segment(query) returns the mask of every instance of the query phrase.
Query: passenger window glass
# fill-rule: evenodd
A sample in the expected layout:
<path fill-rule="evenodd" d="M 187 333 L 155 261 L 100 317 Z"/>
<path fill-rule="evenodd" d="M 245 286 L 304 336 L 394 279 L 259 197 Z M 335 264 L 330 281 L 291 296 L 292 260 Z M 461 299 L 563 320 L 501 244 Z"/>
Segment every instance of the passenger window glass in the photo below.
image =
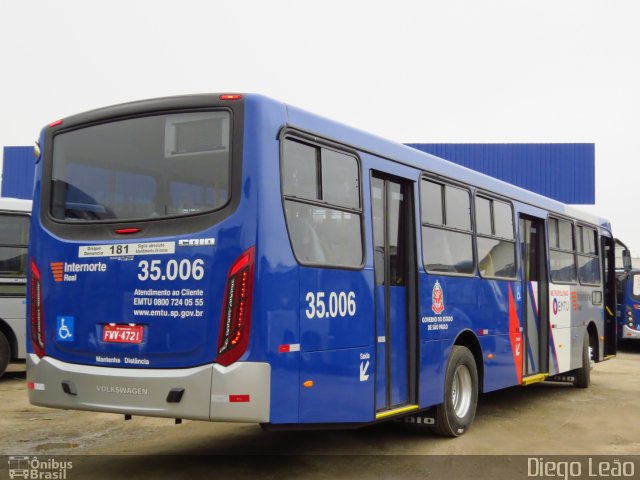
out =
<path fill-rule="evenodd" d="M 464 233 L 451 231 L 438 228 L 428 227 L 423 227 L 422 231 L 423 251 L 425 266 L 426 271 L 468 274 L 472 274 L 474 270 L 472 247 L 472 235 Z"/>
<path fill-rule="evenodd" d="M 301 198 L 312 199 L 319 199 L 317 168 L 316 149 L 310 146 L 297 142 L 285 139 L 283 149 L 283 188 L 284 194 Z"/>
<path fill-rule="evenodd" d="M 597 255 L 597 244 L 596 240 L 597 236 L 597 232 L 593 229 L 586 227 L 581 227 L 582 231 L 582 252 L 588 254 Z"/>
<path fill-rule="evenodd" d="M 548 225 L 549 233 L 548 231 L 549 240 L 549 244 L 550 248 L 558 248 L 559 245 L 558 240 L 558 220 L 551 217 L 548 221 Z"/>
<path fill-rule="evenodd" d="M 557 282 L 562 282 L 571 283 L 575 282 L 577 278 L 574 254 L 560 251 L 550 250 L 550 266 L 552 281 Z"/>
<path fill-rule="evenodd" d="M 515 252 L 515 243 L 513 242 L 491 238 L 477 237 L 478 259 L 478 264 L 481 275 L 487 277 L 516 277 Z"/>
<path fill-rule="evenodd" d="M 445 188 L 445 205 L 446 213 L 445 222 L 447 226 L 469 231 L 471 230 L 470 207 L 470 196 L 468 191 L 447 185 Z"/>
<path fill-rule="evenodd" d="M 475 201 L 476 211 L 476 225 L 477 233 L 481 234 L 492 235 L 491 215 L 490 200 L 482 197 L 476 197 L 476 203 Z"/>
<path fill-rule="evenodd" d="M 363 259 L 362 222 L 360 199 L 359 167 L 356 157 L 317 146 L 306 145 L 286 138 L 284 142 L 282 164 L 283 193 L 285 201 L 285 216 L 293 250 L 298 261 L 303 264 L 337 266 L 351 268 L 361 267 Z"/>
<path fill-rule="evenodd" d="M 348 267 L 358 267 L 362 262 L 362 257 L 360 215 L 329 208 L 305 204 L 293 201 L 285 201 L 285 207 L 287 222 L 294 250 L 299 261 L 306 263 L 336 265 Z"/>
<path fill-rule="evenodd" d="M 570 222 L 564 221 L 558 221 L 559 247 L 562 250 L 574 251 L 573 230 L 573 226 Z"/>
<path fill-rule="evenodd" d="M 356 160 L 353 156 L 346 155 L 330 150 L 322 149 L 322 197 L 325 202 L 350 208 L 359 208 L 359 184 L 358 165 Z"/>
<path fill-rule="evenodd" d="M 511 206 L 508 204 L 493 200 L 494 218 L 495 236 L 508 239 L 514 239 L 513 214 Z"/>
<path fill-rule="evenodd" d="M 579 279 L 582 284 L 590 284 L 594 285 L 600 283 L 600 276 L 599 259 L 596 257 L 591 257 L 579 255 L 578 258 L 578 273 Z"/>
<path fill-rule="evenodd" d="M 421 183 L 422 187 L 421 196 L 421 204 L 422 222 L 437 225 L 443 225 L 442 185 L 424 180 Z"/>
<path fill-rule="evenodd" d="M 0 244 L 12 246 L 22 245 L 24 246 L 28 245 L 29 229 L 29 217 L 22 215 L 0 215 L 0 222 L 3 226 L 0 230 Z"/>

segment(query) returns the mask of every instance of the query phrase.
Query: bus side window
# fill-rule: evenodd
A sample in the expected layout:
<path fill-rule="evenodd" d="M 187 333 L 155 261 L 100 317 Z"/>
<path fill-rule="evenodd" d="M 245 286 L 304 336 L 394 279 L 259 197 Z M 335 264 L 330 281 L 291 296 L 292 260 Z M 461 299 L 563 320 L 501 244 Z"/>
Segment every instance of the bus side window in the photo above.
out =
<path fill-rule="evenodd" d="M 424 267 L 428 272 L 441 272 L 459 274 L 473 274 L 474 268 L 472 241 L 470 194 L 468 190 L 423 179 L 421 185 L 422 244 Z"/>
<path fill-rule="evenodd" d="M 477 255 L 480 274 L 484 277 L 516 278 L 516 261 L 513 210 L 510 204 L 476 195 L 476 204 Z"/>
<path fill-rule="evenodd" d="M 354 268 L 361 266 L 363 259 L 362 234 L 362 211 L 360 203 L 360 182 L 358 161 L 354 156 L 338 151 L 285 138 L 283 142 L 281 167 L 282 171 L 282 191 L 284 199 L 285 214 L 293 251 L 299 263 L 321 266 L 327 265 Z"/>
<path fill-rule="evenodd" d="M 549 251 L 550 268 L 551 278 L 553 282 L 568 283 L 575 283 L 577 279 L 576 263 L 575 254 L 574 227 L 572 222 L 553 218 L 549 218 L 549 234 L 550 240 Z"/>
<path fill-rule="evenodd" d="M 578 264 L 578 277 L 581 284 L 594 285 L 600 285 L 600 265 L 598 253 L 597 231 L 593 228 L 579 225 L 577 238 L 578 242 L 577 254 Z"/>

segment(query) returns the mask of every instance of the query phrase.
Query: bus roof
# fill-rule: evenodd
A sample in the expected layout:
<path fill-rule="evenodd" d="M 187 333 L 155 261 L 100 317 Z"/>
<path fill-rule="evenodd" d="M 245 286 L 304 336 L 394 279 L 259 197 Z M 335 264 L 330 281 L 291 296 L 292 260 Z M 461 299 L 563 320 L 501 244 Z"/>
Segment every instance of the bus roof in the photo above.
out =
<path fill-rule="evenodd" d="M 241 94 L 241 98 L 248 102 L 269 105 L 273 108 L 285 108 L 288 126 L 305 130 L 309 133 L 318 135 L 352 147 L 357 150 L 456 180 L 484 190 L 498 194 L 560 215 L 564 215 L 611 230 L 610 224 L 608 220 L 582 211 L 571 206 L 435 156 L 416 149 L 323 117 L 259 94 Z M 102 108 L 67 117 L 64 122 L 90 121 L 109 116 L 118 116 L 128 112 L 132 109 L 147 108 L 154 110 L 160 110 L 169 106 L 173 108 L 182 102 L 196 102 L 200 99 L 222 98 L 219 93 L 210 93 L 158 98 L 131 102 Z"/>
<path fill-rule="evenodd" d="M 469 184 L 475 187 L 499 194 L 503 196 L 553 212 L 575 218 L 610 230 L 610 224 L 608 220 L 588 213 L 571 206 L 449 161 L 396 142 L 391 141 L 346 125 L 325 118 L 290 105 L 286 106 L 290 126 L 309 129 L 311 133 L 317 134 L 351 146 L 356 149 L 410 166 Z"/>

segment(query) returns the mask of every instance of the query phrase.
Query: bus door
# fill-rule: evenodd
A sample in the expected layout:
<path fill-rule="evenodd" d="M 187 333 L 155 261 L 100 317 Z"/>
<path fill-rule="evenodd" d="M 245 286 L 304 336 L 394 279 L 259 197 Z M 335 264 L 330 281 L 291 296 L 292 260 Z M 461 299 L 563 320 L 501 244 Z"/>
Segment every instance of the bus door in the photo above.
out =
<path fill-rule="evenodd" d="M 413 182 L 401 180 L 375 173 L 371 180 L 374 256 L 376 317 L 376 411 L 379 416 L 404 405 L 415 403 L 416 379 L 416 320 L 417 316 L 416 299 L 417 284 L 414 205 L 413 200 Z"/>
<path fill-rule="evenodd" d="M 522 279 L 525 357 L 523 376 L 528 376 L 540 373 L 548 373 L 548 303 L 547 256 L 545 228 L 545 223 L 543 219 L 520 215 L 520 237 L 522 261 Z"/>
<path fill-rule="evenodd" d="M 604 334 L 605 338 L 604 345 L 604 357 L 615 355 L 617 350 L 616 288 L 615 261 L 615 245 L 614 241 L 611 237 L 601 236 L 602 267 L 604 284 Z"/>

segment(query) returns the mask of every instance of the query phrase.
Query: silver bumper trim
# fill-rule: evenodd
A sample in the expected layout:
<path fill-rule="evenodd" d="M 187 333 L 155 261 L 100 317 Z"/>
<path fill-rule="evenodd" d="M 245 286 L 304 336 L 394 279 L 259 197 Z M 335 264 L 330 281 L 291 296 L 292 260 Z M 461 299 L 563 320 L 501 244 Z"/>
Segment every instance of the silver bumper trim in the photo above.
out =
<path fill-rule="evenodd" d="M 31 404 L 48 407 L 130 414 L 135 415 L 202 420 L 248 422 L 268 422 L 270 409 L 270 364 L 254 362 L 238 362 L 228 367 L 212 364 L 182 369 L 153 369 L 101 367 L 68 363 L 49 357 L 40 358 L 30 353 L 27 357 L 27 381 L 36 387 L 28 389 Z M 167 402 L 169 391 L 174 388 L 185 389 L 182 397 L 178 403 Z M 73 386 L 72 393 L 65 392 L 63 386 L 65 382 Z"/>

